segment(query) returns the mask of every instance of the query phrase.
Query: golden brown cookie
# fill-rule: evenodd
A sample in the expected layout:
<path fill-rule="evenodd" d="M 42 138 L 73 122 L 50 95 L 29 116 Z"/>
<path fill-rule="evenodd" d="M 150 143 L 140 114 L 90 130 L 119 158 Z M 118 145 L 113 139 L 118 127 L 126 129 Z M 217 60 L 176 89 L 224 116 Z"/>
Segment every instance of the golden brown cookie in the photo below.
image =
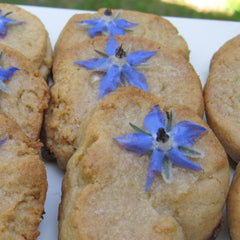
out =
<path fill-rule="evenodd" d="M 53 76 L 54 84 L 51 88 L 51 99 L 46 118 L 46 123 L 45 127 L 47 136 L 47 146 L 55 155 L 61 168 L 65 168 L 66 163 L 76 149 L 76 139 L 81 122 L 89 111 L 97 104 L 99 95 L 99 86 L 101 78 L 104 76 L 105 72 L 94 72 L 74 62 L 82 60 L 82 61 L 94 58 L 102 58 L 101 54 L 97 53 L 95 50 L 104 52 L 109 38 L 107 37 L 99 37 L 96 39 L 87 40 L 68 49 L 60 52 L 54 60 L 53 71 Z M 127 36 L 116 36 L 115 38 L 120 46 L 121 43 L 124 49 L 131 48 L 130 54 L 138 50 L 153 51 L 158 51 L 153 56 L 144 63 L 136 66 L 135 69 L 145 75 L 148 87 L 150 92 L 158 96 L 165 98 L 167 104 L 178 103 L 185 105 L 189 107 L 202 116 L 204 111 L 201 81 L 190 63 L 182 56 L 162 46 L 155 42 L 145 39 Z M 119 87 L 123 85 L 119 84 Z"/>
<path fill-rule="evenodd" d="M 139 24 L 136 26 L 132 27 L 125 31 L 125 34 L 131 36 L 135 36 L 148 39 L 153 40 L 159 43 L 164 46 L 174 50 L 181 54 L 187 59 L 189 59 L 189 52 L 188 46 L 186 42 L 183 37 L 179 35 L 178 31 L 174 25 L 171 22 L 164 18 L 153 14 L 134 11 L 124 10 L 112 10 L 112 16 L 119 16 L 118 19 L 124 19 L 129 22 Z M 106 9 L 99 9 L 98 13 L 74 14 L 68 22 L 62 31 L 55 46 L 55 54 L 64 49 L 69 48 L 78 43 L 91 37 L 86 27 L 80 25 L 79 22 L 103 17 Z M 99 34 L 95 35 L 99 37 Z"/>
<path fill-rule="evenodd" d="M 210 129 L 200 137 L 193 147 L 202 151 L 202 158 L 190 159 L 201 166 L 204 171 L 193 171 L 173 164 L 173 178 L 171 183 L 165 183 L 160 173 L 157 173 L 149 190 L 145 192 L 145 185 L 150 162 L 150 154 L 138 155 L 122 148 L 114 139 L 123 135 L 135 132 L 130 126 L 129 121 L 144 130 L 144 117 L 150 112 L 154 105 L 159 104 L 162 111 L 169 111 L 162 99 L 132 86 L 118 89 L 115 93 L 101 101 L 82 123 L 81 129 L 78 140 L 80 144 L 77 150 L 68 162 L 66 174 L 63 181 L 63 190 L 62 201 L 60 206 L 59 239 L 117 239 L 178 239 L 201 240 L 209 238 L 221 219 L 224 205 L 228 190 L 230 173 L 226 153 Z M 188 108 L 176 105 L 171 108 L 173 112 L 173 125 L 180 121 L 188 120 L 208 128 L 207 124 Z"/>
<path fill-rule="evenodd" d="M 7 18 L 12 19 L 23 22 L 22 24 L 10 25 L 7 26 L 7 32 L 6 36 L 0 39 L 0 43 L 5 44 L 19 51 L 29 59 L 37 69 L 39 69 L 42 76 L 46 79 L 50 71 L 52 64 L 52 48 L 48 34 L 43 24 L 38 17 L 23 9 L 15 5 L 0 3 L 0 8 L 2 16 L 11 11 L 11 14 L 7 15 Z"/>
<path fill-rule="evenodd" d="M 2 54 L 0 61 L 0 66 L 3 71 L 7 71 L 8 68 L 14 67 L 18 68 L 10 78 L 10 79 L 1 80 L 6 87 L 10 92 L 5 92 L 0 89 L 0 102 L 2 111 L 10 118 L 14 119 L 19 125 L 27 136 L 34 140 L 38 139 L 43 119 L 43 114 L 44 110 L 48 107 L 49 93 L 47 83 L 43 78 L 40 73 L 32 64 L 28 59 L 19 52 L 5 45 L 0 43 L 0 51 Z"/>
<path fill-rule="evenodd" d="M 215 60 L 222 54 L 224 54 L 225 51 L 229 49 L 227 48 L 232 48 L 232 49 L 240 47 L 240 35 L 238 35 L 229 40 L 220 47 L 217 52 L 215 52 L 211 60 L 211 64 L 210 66 L 214 64 Z"/>
<path fill-rule="evenodd" d="M 44 165 L 39 156 L 41 146 L 40 142 L 34 142 L 29 140 L 14 121 L 8 118 L 0 110 L 0 137 L 1 141 L 0 152 L 0 199 L 0 239 L 7 240 L 7 239 L 30 240 L 38 239 L 39 233 L 38 228 L 42 217 L 47 188 L 47 178 Z"/>
<path fill-rule="evenodd" d="M 214 58 L 214 62 L 211 66 L 210 72 L 205 86 L 204 93 L 204 97 L 206 108 L 206 112 L 207 120 L 209 124 L 224 147 L 226 151 L 229 155 L 235 162 L 239 162 L 240 158 L 239 129 L 240 131 L 240 101 L 239 103 L 240 95 L 239 89 L 240 87 L 240 73 L 239 69 L 240 59 L 240 44 L 238 47 L 234 45 L 229 45 L 229 47 L 221 54 L 216 58 Z"/>
<path fill-rule="evenodd" d="M 228 218 L 229 230 L 231 237 L 232 240 L 236 240 L 240 239 L 240 231 L 239 227 L 240 221 L 240 164 L 238 164 L 235 172 L 233 178 L 229 192 L 227 204 L 227 214 Z"/>

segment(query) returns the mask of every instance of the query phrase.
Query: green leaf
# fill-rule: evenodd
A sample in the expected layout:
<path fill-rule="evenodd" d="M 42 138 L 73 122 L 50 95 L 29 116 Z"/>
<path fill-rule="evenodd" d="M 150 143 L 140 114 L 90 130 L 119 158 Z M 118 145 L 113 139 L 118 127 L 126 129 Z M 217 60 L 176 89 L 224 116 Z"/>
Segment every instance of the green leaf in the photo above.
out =
<path fill-rule="evenodd" d="M 134 30 L 129 28 L 125 28 L 123 29 L 127 32 L 133 32 Z"/>
<path fill-rule="evenodd" d="M 147 132 L 142 129 L 131 123 L 128 124 L 137 132 L 145 134 L 151 136 L 151 134 Z"/>
<path fill-rule="evenodd" d="M 0 81 L 0 90 L 1 90 L 6 93 L 9 94 L 10 92 L 10 91 L 3 82 L 4 81 Z"/>
<path fill-rule="evenodd" d="M 3 15 L 3 17 L 7 17 L 8 15 L 12 14 L 12 11 L 8 12 Z"/>
<path fill-rule="evenodd" d="M 118 11 L 114 17 L 114 19 L 118 19 L 120 17 L 121 11 Z"/>
<path fill-rule="evenodd" d="M 108 57 L 108 55 L 106 53 L 96 49 L 93 50 L 104 57 Z"/>
<path fill-rule="evenodd" d="M 79 22 L 78 25 L 78 26 L 84 30 L 88 29 L 92 26 L 90 25 L 84 24 Z"/>
<path fill-rule="evenodd" d="M 172 181 L 172 163 L 168 158 L 167 156 L 164 156 L 162 167 L 162 169 L 161 173 L 163 178 L 166 183 L 171 183 Z"/>
<path fill-rule="evenodd" d="M 168 133 L 172 128 L 172 120 L 173 116 L 172 109 L 171 110 L 167 112 L 167 126 L 166 127 Z"/>
<path fill-rule="evenodd" d="M 1 51 L 0 54 L 0 60 L 1 60 L 3 55 L 3 51 Z"/>
<path fill-rule="evenodd" d="M 16 25 L 22 23 L 19 21 L 16 21 L 12 22 L 8 22 L 7 25 Z"/>
<path fill-rule="evenodd" d="M 204 153 L 196 149 L 185 147 L 183 147 L 179 146 L 178 149 L 185 155 L 189 157 L 196 158 L 202 158 L 204 155 Z"/>

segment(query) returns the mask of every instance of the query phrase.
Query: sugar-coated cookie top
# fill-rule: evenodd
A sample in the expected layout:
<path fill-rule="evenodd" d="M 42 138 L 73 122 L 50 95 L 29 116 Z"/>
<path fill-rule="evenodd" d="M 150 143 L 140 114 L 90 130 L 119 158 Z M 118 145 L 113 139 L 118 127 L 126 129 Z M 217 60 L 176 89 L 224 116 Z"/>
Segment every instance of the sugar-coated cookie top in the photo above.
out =
<path fill-rule="evenodd" d="M 222 48 L 220 48 L 213 57 L 213 62 L 211 65 L 210 72 L 204 90 L 204 98 L 206 107 L 207 119 L 209 124 L 213 129 L 228 153 L 233 160 L 237 162 L 240 160 L 239 155 L 240 151 L 239 142 L 240 111 L 240 93 L 238 90 L 240 87 L 240 73 L 239 69 L 240 57 L 240 46 L 237 40 L 238 36 L 228 41 Z"/>
<path fill-rule="evenodd" d="M 47 180 L 45 167 L 39 155 L 42 143 L 31 140 L 23 133 L 16 122 L 9 118 L 0 110 L 0 174 L 0 195 L 1 199 L 0 206 L 0 226 L 1 230 L 0 235 L 0 239 L 36 239 L 39 235 L 38 228 L 44 208 L 44 204 L 46 196 L 47 186 Z"/>
<path fill-rule="evenodd" d="M 240 164 L 238 164 L 232 180 L 231 186 L 229 191 L 229 195 L 227 203 L 227 212 L 229 228 L 230 235 L 232 240 L 238 240 L 240 237 L 240 231 L 238 221 L 239 223 L 240 205 L 240 180 Z"/>
<path fill-rule="evenodd" d="M 46 120 L 47 132 L 49 138 L 48 145 L 58 159 L 62 162 L 61 166 L 65 166 L 64 162 L 68 160 L 72 153 L 72 149 L 76 148 L 75 137 L 80 124 L 85 115 L 94 107 L 99 100 L 100 87 L 106 75 L 106 70 L 102 71 L 94 71 L 94 69 L 89 69 L 75 62 L 98 58 L 104 60 L 105 57 L 98 53 L 98 51 L 105 52 L 110 37 L 103 36 L 96 39 L 94 38 L 75 45 L 70 49 L 61 50 L 55 57 L 53 67 L 53 76 L 54 84 L 51 89 L 52 102 L 51 100 Z M 136 65 L 132 68 L 136 76 L 143 74 L 145 76 L 149 91 L 155 95 L 163 97 L 168 104 L 176 103 L 185 105 L 191 108 L 201 116 L 203 115 L 203 101 L 201 81 L 192 66 L 185 58 L 171 50 L 153 41 L 131 36 L 115 36 L 118 45 L 122 45 L 125 50 L 129 49 L 129 55 L 140 50 L 155 52 L 145 63 Z M 139 80 L 131 77 L 132 82 Z M 121 82 L 117 87 L 123 86 Z M 115 81 L 110 81 L 113 85 Z"/>
<path fill-rule="evenodd" d="M 38 139 L 42 123 L 43 117 L 43 112 L 48 106 L 49 95 L 47 83 L 40 74 L 40 73 L 31 63 L 28 59 L 19 52 L 5 45 L 0 43 L 0 51 L 2 54 L 0 61 L 0 65 L 3 70 L 5 70 L 12 66 L 19 69 L 8 79 L 2 79 L 6 87 L 9 91 L 9 94 L 1 90 L 0 93 L 0 102 L 2 111 L 9 117 L 15 120 L 21 127 L 23 131 L 29 137 L 35 140 Z"/>
<path fill-rule="evenodd" d="M 144 119 L 154 105 L 158 104 L 164 112 L 169 110 L 161 99 L 134 87 L 119 88 L 119 90 L 99 103 L 83 122 L 79 137 L 79 147 L 68 163 L 67 170 L 63 183 L 63 201 L 60 208 L 60 240 L 67 239 L 70 235 L 71 239 L 86 239 L 90 234 L 93 238 L 97 236 L 114 239 L 195 239 L 200 240 L 209 238 L 222 217 L 222 211 L 227 194 L 230 174 L 228 164 L 227 156 L 211 130 L 199 138 L 194 147 L 202 150 L 205 154 L 203 158 L 191 159 L 202 167 L 203 171 L 194 171 L 173 165 L 173 180 L 170 184 L 164 182 L 160 174 L 156 175 L 149 191 L 145 192 L 145 185 L 150 164 L 150 154 L 139 155 L 123 149 L 113 138 L 129 133 L 134 132 L 129 123 L 130 122 L 144 129 Z M 174 113 L 173 120 L 173 125 L 182 120 L 189 120 L 205 127 L 208 126 L 198 116 L 187 108 L 176 105 L 172 107 Z"/>
<path fill-rule="evenodd" d="M 1 16 L 11 13 L 6 17 L 15 20 L 22 23 L 11 25 L 12 24 L 7 25 L 7 32 L 5 37 L 0 37 L 0 43 L 5 44 L 17 50 L 27 57 L 33 64 L 36 68 L 40 69 L 42 74 L 44 78 L 48 75 L 52 62 L 52 49 L 47 31 L 46 31 L 45 27 L 39 18 L 24 9 L 19 7 L 15 5 L 0 3 Z"/>
<path fill-rule="evenodd" d="M 182 55 L 187 59 L 189 59 L 189 52 L 188 46 L 186 42 L 183 37 L 179 35 L 178 31 L 175 26 L 166 19 L 157 15 L 153 14 L 127 10 L 119 10 L 115 9 L 111 10 L 113 18 L 117 16 L 119 19 L 123 19 L 129 22 L 137 25 L 132 27 L 125 30 L 125 34 L 131 36 L 135 36 L 148 39 L 153 40 L 161 44 L 166 47 L 173 49 Z M 90 14 L 77 14 L 72 17 L 68 22 L 62 31 L 56 44 L 55 49 L 55 54 L 56 54 L 63 49 L 68 48 L 75 44 L 85 40 L 92 38 L 88 31 L 88 28 L 85 27 L 85 24 L 81 25 L 82 21 L 102 18 L 106 9 L 99 9 L 98 13 Z M 103 34 L 97 34 L 96 36 L 100 36 Z"/>

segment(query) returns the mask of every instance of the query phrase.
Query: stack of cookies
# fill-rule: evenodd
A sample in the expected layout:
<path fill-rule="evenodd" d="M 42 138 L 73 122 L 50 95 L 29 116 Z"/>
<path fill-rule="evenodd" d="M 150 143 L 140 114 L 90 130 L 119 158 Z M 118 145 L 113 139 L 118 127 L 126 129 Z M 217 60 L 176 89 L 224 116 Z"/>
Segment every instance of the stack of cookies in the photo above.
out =
<path fill-rule="evenodd" d="M 75 63 L 77 61 L 83 61 L 96 58 L 105 58 L 100 53 L 104 54 L 113 41 L 108 42 L 109 37 L 97 34 L 92 38 L 84 25 L 76 20 L 98 18 L 105 13 L 101 9 L 97 15 L 83 14 L 76 15 L 71 18 L 61 33 L 56 45 L 54 53 L 53 72 L 53 76 L 54 84 L 51 89 L 51 99 L 47 113 L 45 126 L 47 137 L 46 145 L 54 154 L 57 159 L 59 166 L 64 169 L 68 160 L 78 147 L 76 140 L 81 122 L 85 117 L 87 113 L 93 109 L 99 101 L 99 87 L 101 78 L 104 76 L 104 72 L 95 70 L 94 72 Z M 118 11 L 112 11 L 111 18 L 120 13 L 119 18 L 125 17 L 129 21 L 134 21 L 139 24 L 127 30 L 125 35 L 115 36 L 118 46 L 112 48 L 114 53 L 121 44 L 125 52 L 129 50 L 129 54 L 139 51 L 156 52 L 153 56 L 144 63 L 136 66 L 139 70 L 146 77 L 149 91 L 155 95 L 165 98 L 167 104 L 180 103 L 189 107 L 202 117 L 204 110 L 201 81 L 192 66 L 187 59 L 189 52 L 186 43 L 171 23 L 160 17 L 149 14 L 150 20 L 146 21 L 148 14 L 143 14 L 138 12 L 124 11 Z M 154 32 L 145 30 L 152 28 L 155 21 Z M 175 41 L 175 45 L 170 43 Z"/>
<path fill-rule="evenodd" d="M 0 30 L 0 102 L 1 106 L 0 113 L 0 150 L 1 148 L 0 167 L 0 194 L 1 198 L 0 209 L 0 239 L 26 239 L 31 240 L 36 239 L 39 235 L 38 227 L 44 212 L 44 205 L 47 189 L 47 178 L 44 164 L 39 155 L 41 150 L 42 144 L 39 140 L 40 131 L 42 126 L 44 110 L 48 107 L 49 95 L 48 87 L 46 79 L 51 67 L 52 57 L 52 51 L 47 32 L 39 19 L 28 12 L 16 6 L 5 4 L 0 4 L 0 19 L 1 23 Z"/>
<path fill-rule="evenodd" d="M 55 158 L 60 168 L 66 171 L 62 185 L 62 199 L 59 209 L 59 240 L 96 239 L 134 239 L 138 240 L 153 239 L 203 240 L 216 237 L 222 222 L 222 211 L 228 195 L 230 175 L 227 153 L 237 165 L 239 161 L 238 127 L 239 97 L 238 91 L 239 35 L 230 40 L 215 53 L 212 59 L 209 76 L 203 93 L 200 79 L 189 61 L 189 51 L 187 43 L 170 22 L 156 15 L 124 10 L 99 9 L 97 13 L 76 14 L 69 20 L 59 36 L 54 51 L 54 59 L 48 34 L 44 26 L 37 17 L 17 6 L 6 4 L 0 4 L 0 101 L 0 146 L 1 152 L 0 183 L 0 239 L 36 239 L 39 234 L 38 227 L 43 215 L 47 188 L 46 170 L 39 154 L 43 145 L 39 140 L 41 131 L 46 147 Z M 227 206 L 230 230 L 232 239 L 239 239 L 238 221 L 239 203 L 239 167 L 238 165 L 230 190 Z M 47 80 L 52 67 L 53 81 L 49 91 Z M 206 108 L 207 123 L 202 119 Z"/>
<path fill-rule="evenodd" d="M 108 15 L 110 15 L 110 20 L 116 18 L 124 19 L 131 23 L 133 23 L 134 27 L 134 31 L 128 28 L 126 35 L 131 36 L 135 36 L 152 40 L 156 41 L 162 45 L 174 50 L 183 56 L 188 60 L 190 51 L 186 42 L 181 35 L 179 35 L 178 31 L 169 21 L 164 18 L 152 14 L 139 12 L 135 11 L 121 10 L 99 9 L 97 13 L 75 14 L 68 22 L 62 31 L 55 46 L 54 54 L 55 52 L 55 56 L 59 49 L 61 52 L 63 49 L 70 48 L 74 45 L 88 39 L 92 37 L 91 33 L 88 32 L 84 26 L 85 25 L 84 21 L 92 20 L 102 18 L 107 18 Z M 99 36 L 106 35 L 103 33 L 99 32 Z M 107 30 L 105 34 L 108 35 Z M 83 26 L 81 27 L 81 23 Z"/>
<path fill-rule="evenodd" d="M 206 123 L 202 120 L 204 111 L 204 102 L 201 83 L 199 78 L 189 61 L 189 50 L 186 42 L 178 33 L 177 29 L 168 21 L 158 16 L 133 11 L 101 9 L 95 14 L 77 14 L 72 17 L 61 32 L 55 47 L 53 66 L 53 84 L 50 89 L 51 97 L 45 119 L 46 145 L 55 156 L 60 167 L 66 170 L 62 187 L 62 200 L 59 210 L 59 239 L 187 239 L 208 239 L 216 234 L 222 219 L 222 212 L 228 192 L 230 174 L 227 156 L 221 144 Z"/>

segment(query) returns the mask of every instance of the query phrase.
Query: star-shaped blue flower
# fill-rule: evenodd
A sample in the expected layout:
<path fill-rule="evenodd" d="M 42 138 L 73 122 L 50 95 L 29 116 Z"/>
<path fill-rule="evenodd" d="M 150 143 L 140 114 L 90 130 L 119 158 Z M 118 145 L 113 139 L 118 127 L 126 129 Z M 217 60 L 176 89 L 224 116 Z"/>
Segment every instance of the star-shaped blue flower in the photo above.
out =
<path fill-rule="evenodd" d="M 119 19 L 119 14 L 116 14 L 114 17 L 110 9 L 106 9 L 103 16 L 101 18 L 88 20 L 84 20 L 78 23 L 82 24 L 81 25 L 89 27 L 89 33 L 92 39 L 96 34 L 121 35 L 125 35 L 125 30 L 130 30 L 128 29 L 138 25 L 137 23 L 132 23 L 124 19 Z"/>
<path fill-rule="evenodd" d="M 102 78 L 100 82 L 99 98 L 103 97 L 104 95 L 113 91 L 117 89 L 121 82 L 121 80 L 125 81 L 124 84 L 129 84 L 144 90 L 148 92 L 148 88 L 146 78 L 143 73 L 137 71 L 133 68 L 140 64 L 145 62 L 157 52 L 155 51 L 147 51 L 139 50 L 128 55 L 123 49 L 121 45 L 120 48 L 113 36 L 110 36 L 106 46 L 106 50 L 107 58 L 96 58 L 85 61 L 76 61 L 75 63 L 83 66 L 94 71 L 101 71 L 106 73 Z"/>
<path fill-rule="evenodd" d="M 151 152 L 151 163 L 149 168 L 148 173 L 145 190 L 148 191 L 157 173 L 162 173 L 163 167 L 166 161 L 168 161 L 179 166 L 187 168 L 196 171 L 202 170 L 201 166 L 189 160 L 186 155 L 193 157 L 195 152 L 198 156 L 202 154 L 197 152 L 190 148 L 207 129 L 195 123 L 188 121 L 184 121 L 178 122 L 169 132 L 165 124 L 165 116 L 161 110 L 160 111 L 159 105 L 155 105 L 148 115 L 145 117 L 144 124 L 145 128 L 149 131 L 149 133 L 142 130 L 137 132 L 138 133 L 128 134 L 114 139 L 122 146 L 122 147 L 139 155 Z M 172 166 L 168 164 L 167 168 Z"/>
<path fill-rule="evenodd" d="M 16 71 L 20 69 L 17 68 L 12 66 L 6 69 L 7 70 L 2 70 L 4 69 L 0 66 L 0 90 L 1 90 L 5 92 L 7 93 L 11 92 L 9 90 L 4 83 L 5 80 L 10 80 L 10 79 L 13 75 L 15 72 Z"/>
<path fill-rule="evenodd" d="M 0 38 L 4 38 L 7 34 L 7 25 L 18 24 L 25 23 L 22 21 L 18 21 L 14 19 L 7 18 L 6 16 L 10 14 L 11 14 L 11 12 L 5 13 L 7 14 L 2 15 L 2 11 L 0 8 Z"/>

